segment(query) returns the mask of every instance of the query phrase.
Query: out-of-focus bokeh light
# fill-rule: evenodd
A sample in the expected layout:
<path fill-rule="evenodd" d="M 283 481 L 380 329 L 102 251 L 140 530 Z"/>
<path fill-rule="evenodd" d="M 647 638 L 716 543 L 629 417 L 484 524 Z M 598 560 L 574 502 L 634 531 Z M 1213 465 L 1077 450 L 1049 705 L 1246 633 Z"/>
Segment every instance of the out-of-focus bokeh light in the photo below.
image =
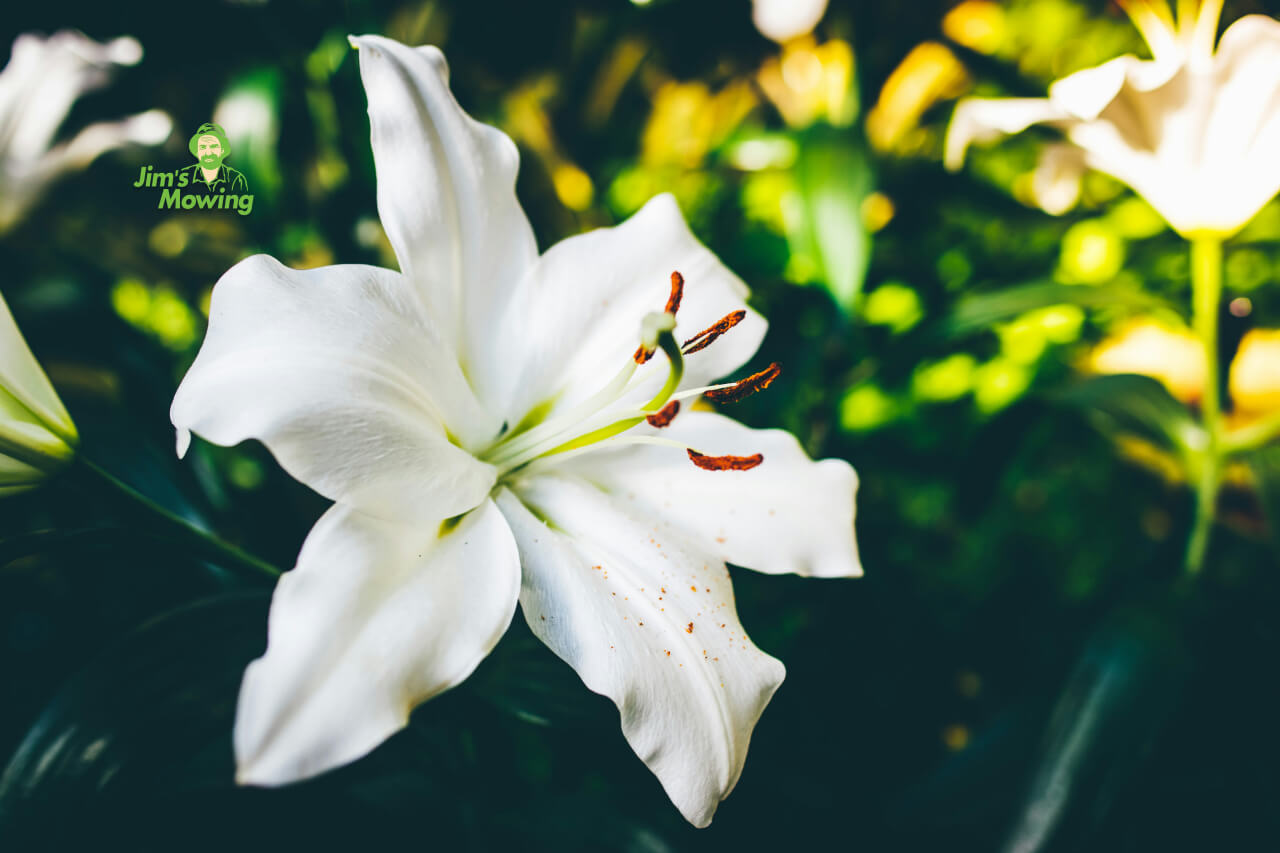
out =
<path fill-rule="evenodd" d="M 1116 202 L 1106 214 L 1106 221 L 1120 236 L 1132 240 L 1141 240 L 1160 234 L 1168 228 L 1167 222 L 1144 199 L 1135 195 Z"/>
<path fill-rule="evenodd" d="M 1096 219 L 1079 222 L 1069 228 L 1063 237 L 1057 278 L 1065 283 L 1091 285 L 1103 284 L 1114 279 L 1124 267 L 1126 252 L 1125 242 L 1118 232 L 1106 221 Z"/>
<path fill-rule="evenodd" d="M 152 287 L 137 279 L 125 278 L 116 283 L 111 292 L 111 302 L 118 316 L 140 330 L 156 338 L 165 346 L 176 351 L 184 351 L 194 344 L 200 325 L 192 308 L 171 288 L 163 286 Z"/>
<path fill-rule="evenodd" d="M 966 353 L 957 353 L 935 362 L 926 362 L 916 368 L 912 377 L 912 394 L 918 400 L 925 402 L 946 402 L 956 400 L 972 391 L 977 363 L 973 356 Z"/>
<path fill-rule="evenodd" d="M 895 399 L 874 382 L 867 381 L 848 390 L 841 401 L 840 412 L 841 427 L 852 432 L 869 432 L 884 426 L 895 420 L 900 412 L 900 405 Z"/>
<path fill-rule="evenodd" d="M 906 284 L 895 282 L 889 282 L 879 286 L 868 294 L 862 307 L 862 316 L 869 324 L 889 326 L 895 333 L 902 333 L 915 326 L 923 316 L 923 308 L 921 300 L 917 292 Z"/>
<path fill-rule="evenodd" d="M 1034 375 L 1031 369 L 1026 364 L 1009 358 L 998 357 L 976 368 L 973 378 L 973 390 L 974 400 L 979 410 L 985 414 L 991 414 L 1013 403 L 1023 395 L 1030 386 Z"/>
<path fill-rule="evenodd" d="M 861 208 L 863 224 L 870 233 L 878 232 L 889 224 L 896 212 L 896 208 L 892 200 L 886 195 L 878 191 L 870 193 L 863 201 Z"/>

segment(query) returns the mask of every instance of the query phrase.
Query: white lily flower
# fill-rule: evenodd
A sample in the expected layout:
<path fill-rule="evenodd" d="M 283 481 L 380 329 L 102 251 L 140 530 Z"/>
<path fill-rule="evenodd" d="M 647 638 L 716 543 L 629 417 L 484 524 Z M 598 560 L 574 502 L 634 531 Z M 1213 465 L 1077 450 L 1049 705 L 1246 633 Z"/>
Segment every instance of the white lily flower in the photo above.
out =
<path fill-rule="evenodd" d="M 752 12 L 753 21 L 758 31 L 773 41 L 782 43 L 809 33 L 816 27 L 826 12 L 828 0 L 752 0 L 753 7 Z"/>
<path fill-rule="evenodd" d="M 118 121 L 91 124 L 66 141 L 54 144 L 55 135 L 77 100 L 86 93 L 106 86 L 115 67 L 135 65 L 143 56 L 140 43 L 128 36 L 100 44 L 77 31 L 60 31 L 47 38 L 24 33 L 15 40 L 9 62 L 0 73 L 0 233 L 12 227 L 55 180 L 66 173 L 86 167 L 101 154 L 129 143 L 156 144 L 168 137 L 173 123 L 165 112 L 153 109 Z"/>
<path fill-rule="evenodd" d="M 0 296 L 0 498 L 33 488 L 71 461 L 78 443 L 77 430 L 61 401 L 22 336 L 1 293 Z"/>
<path fill-rule="evenodd" d="M 1037 176 L 1038 189 L 1044 191 L 1042 207 L 1060 213 L 1078 194 L 1063 182 L 1078 179 L 1086 166 L 1113 176 L 1139 192 L 1180 234 L 1229 236 L 1245 225 L 1280 189 L 1280 60 L 1280 22 L 1261 15 L 1244 16 L 1228 28 L 1213 51 L 1222 0 L 1180 3 L 1177 25 L 1164 0 L 1130 0 L 1122 3 L 1152 50 L 1152 61 L 1126 55 L 1054 82 L 1046 99 L 969 99 L 958 104 L 947 135 L 945 158 L 948 168 L 959 169 L 969 143 L 992 140 L 1042 123 L 1060 128 L 1084 156 L 1073 161 L 1056 150 Z"/>
<path fill-rule="evenodd" d="M 704 386 L 744 365 L 765 335 L 765 320 L 745 305 L 747 287 L 692 236 L 671 196 L 659 196 L 623 224 L 567 239 L 540 256 L 514 190 L 518 152 L 507 136 L 468 117 L 452 97 L 442 53 L 369 36 L 354 38 L 369 105 L 380 214 L 402 272 L 356 265 L 294 271 L 265 256 L 250 257 L 226 273 L 213 290 L 207 339 L 175 397 L 171 414 L 184 452 L 192 431 L 222 446 L 259 438 L 290 473 L 336 503 L 315 526 L 272 602 L 267 653 L 245 672 L 235 732 L 239 780 L 270 786 L 300 779 L 359 758 L 405 724 L 414 706 L 465 679 L 505 632 L 518 601 L 533 632 L 620 710 L 624 734 L 688 820 L 703 827 L 739 777 L 754 724 L 785 674 L 781 664 L 752 645 L 738 620 L 726 565 L 827 577 L 861 574 L 853 533 L 855 473 L 843 460 L 811 461 L 787 432 L 749 429 L 717 413 L 675 410 L 702 393 L 729 399 L 768 385 L 777 368 L 710 392 Z"/>

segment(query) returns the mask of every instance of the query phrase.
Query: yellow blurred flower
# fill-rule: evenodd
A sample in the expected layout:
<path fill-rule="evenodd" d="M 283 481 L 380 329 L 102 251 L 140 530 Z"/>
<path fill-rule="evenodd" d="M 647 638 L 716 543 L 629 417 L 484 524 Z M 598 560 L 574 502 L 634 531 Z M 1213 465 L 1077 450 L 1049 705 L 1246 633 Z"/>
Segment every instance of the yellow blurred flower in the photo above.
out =
<path fill-rule="evenodd" d="M 1187 329 L 1172 326 L 1151 318 L 1141 318 L 1126 324 L 1119 332 L 1100 343 L 1090 355 L 1088 365 L 1093 372 L 1105 374 L 1137 374 L 1149 376 L 1161 382 L 1175 398 L 1187 404 L 1199 400 L 1206 378 L 1205 354 L 1199 340 Z"/>
<path fill-rule="evenodd" d="M 970 80 L 966 69 L 948 48 L 938 42 L 925 42 L 912 49 L 888 78 L 882 88 L 877 102 L 867 115 L 867 132 L 872 145 L 881 151 L 907 153 L 916 146 L 911 144 L 920 119 L 929 108 L 940 101 L 957 97 L 969 88 Z"/>
<path fill-rule="evenodd" d="M 1006 14 L 999 4 L 988 0 L 965 0 L 945 15 L 942 24 L 943 34 L 953 41 L 976 52 L 989 55 L 995 53 L 1003 42 L 1007 28 Z"/>
<path fill-rule="evenodd" d="M 568 209 L 581 212 L 589 208 L 594 198 L 594 185 L 589 176 L 568 158 L 552 127 L 547 106 L 560 90 L 558 81 L 553 76 L 543 76 L 516 89 L 505 99 L 506 117 L 505 126 L 516 139 L 531 149 L 548 173 L 557 196 Z"/>
<path fill-rule="evenodd" d="M 787 43 L 779 56 L 765 61 L 756 76 L 760 87 L 788 124 L 794 127 L 806 127 L 822 119 L 834 126 L 848 126 L 854 119 L 858 108 L 854 86 L 854 55 L 852 46 L 847 41 L 832 39 L 818 46 L 810 36 Z"/>
<path fill-rule="evenodd" d="M 723 143 L 759 102 L 748 81 L 735 80 L 714 93 L 706 84 L 699 81 L 686 82 L 670 81 L 663 83 L 654 93 L 652 110 L 641 137 L 641 161 L 650 166 L 673 164 L 694 169 L 703 163 L 708 153 Z"/>
<path fill-rule="evenodd" d="M 1247 333 L 1242 340 L 1229 370 L 1229 389 L 1236 413 L 1246 418 L 1280 410 L 1280 330 L 1255 329 Z"/>

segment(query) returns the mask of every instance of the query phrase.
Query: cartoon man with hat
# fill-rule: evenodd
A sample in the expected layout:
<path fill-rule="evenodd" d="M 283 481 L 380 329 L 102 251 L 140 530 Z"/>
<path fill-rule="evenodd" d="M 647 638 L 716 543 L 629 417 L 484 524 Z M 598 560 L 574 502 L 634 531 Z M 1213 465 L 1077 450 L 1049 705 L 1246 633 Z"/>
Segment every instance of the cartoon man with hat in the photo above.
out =
<path fill-rule="evenodd" d="M 240 194 L 247 193 L 247 183 L 242 173 L 222 163 L 230 152 L 229 142 L 222 126 L 208 121 L 199 127 L 189 142 L 189 150 L 198 162 L 181 170 L 188 175 L 187 184 L 194 190 L 203 189 L 210 193 L 225 193 Z"/>

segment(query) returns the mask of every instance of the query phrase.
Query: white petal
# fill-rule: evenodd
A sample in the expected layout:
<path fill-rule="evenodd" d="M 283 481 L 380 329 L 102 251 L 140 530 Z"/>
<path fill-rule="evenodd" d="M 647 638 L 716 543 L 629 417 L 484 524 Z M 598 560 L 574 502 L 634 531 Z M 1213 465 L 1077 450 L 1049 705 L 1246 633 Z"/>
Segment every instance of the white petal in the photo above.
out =
<path fill-rule="evenodd" d="M 1082 179 L 1086 168 L 1085 155 L 1082 149 L 1070 144 L 1049 144 L 1041 150 L 1033 179 L 1033 191 L 1036 202 L 1041 208 L 1052 215 L 1061 215 L 1074 207 L 1080 196 Z"/>
<path fill-rule="evenodd" d="M 1216 220 L 1205 224 L 1229 233 L 1246 224 L 1280 189 L 1280 116 L 1280 22 L 1266 16 L 1250 15 L 1238 20 L 1223 34 L 1210 76 L 1212 91 L 1208 114 L 1198 129 L 1203 135 L 1203 149 L 1199 153 L 1207 174 L 1207 200 L 1214 210 Z"/>
<path fill-rule="evenodd" d="M 382 522 L 337 504 L 321 518 L 303 546 L 297 568 L 281 578 L 272 603 L 267 653 L 247 668 L 240 694 L 234 737 L 239 782 L 272 786 L 305 778 L 360 758 L 405 725 L 413 707 L 464 680 L 504 634 L 516 607 L 520 570 L 512 534 L 494 504 L 487 500 L 444 536 L 438 537 L 439 521 L 406 525 Z"/>
<path fill-rule="evenodd" d="M 502 490 L 497 500 L 516 537 L 523 569 L 521 607 L 534 633 L 576 670 L 588 688 L 611 698 L 619 708 L 623 732 L 632 748 L 658 778 L 673 803 L 693 825 L 708 825 L 719 802 L 730 793 L 742 770 L 752 729 L 785 673 L 782 663 L 758 650 L 745 634 L 736 615 L 731 584 L 724 564 L 675 538 L 657 539 L 658 530 L 597 489 L 576 479 L 543 476 L 523 483 L 517 495 Z"/>
<path fill-rule="evenodd" d="M 1005 135 L 1018 133 L 1037 123 L 1064 121 L 1071 118 L 1047 99 L 982 99 L 972 98 L 963 100 L 957 105 L 948 128 L 945 144 L 944 162 L 947 168 L 954 171 L 961 167 L 967 148 L 974 143 L 991 142 Z"/>
<path fill-rule="evenodd" d="M 1057 81 L 1050 86 L 1049 98 L 1057 108 L 1080 120 L 1092 120 L 1101 116 L 1126 89 L 1129 94 L 1148 93 L 1166 86 L 1184 66 L 1178 62 L 1158 62 L 1138 59 L 1132 56 L 1121 56 L 1095 67 L 1081 70 Z"/>
<path fill-rule="evenodd" d="M 141 59 L 141 47 L 136 40 L 126 37 L 100 44 L 75 31 L 62 30 L 47 38 L 32 34 L 21 34 L 14 42 L 10 60 L 0 75 L 0 115 L 12 116 L 3 148 L 4 159 L 15 161 L 33 161 L 48 149 L 59 126 L 82 94 L 104 86 L 110 78 L 113 66 L 134 64 Z"/>
<path fill-rule="evenodd" d="M 713 345 L 687 358 L 683 387 L 699 387 L 735 371 L 756 352 L 767 328 L 764 318 L 746 306 L 747 286 L 692 235 L 671 194 L 657 196 L 629 219 L 616 227 L 599 229 L 561 241 L 544 254 L 514 296 L 501 336 L 512 354 L 508 370 L 514 385 L 507 419 L 515 424 L 533 407 L 554 399 L 559 409 L 598 391 L 629 361 L 640 342 L 641 323 L 646 313 L 662 311 L 670 292 L 670 273 L 678 270 L 685 279 L 684 297 L 677 315 L 676 339 L 683 342 L 734 310 L 746 309 L 746 318 Z M 668 367 L 665 357 L 658 354 L 640 369 L 651 385 L 660 385 Z"/>
<path fill-rule="evenodd" d="M 84 168 L 102 154 L 129 144 L 157 144 L 167 138 L 172 128 L 172 119 L 161 110 L 151 110 L 119 121 L 95 123 L 83 129 L 69 141 L 57 145 L 36 160 L 7 163 L 6 191 L 0 197 L 0 231 L 6 230 L 15 224 L 56 179 L 67 173 Z"/>
<path fill-rule="evenodd" d="M 445 57 L 434 47 L 411 48 L 384 37 L 365 36 L 351 39 L 359 49 L 361 72 L 368 98 L 381 220 L 405 274 L 419 288 L 430 316 L 446 341 L 456 346 L 465 369 L 483 399 L 490 400 L 490 384 L 510 366 L 495 362 L 494 324 L 512 289 L 538 256 L 532 230 L 513 191 L 519 159 L 515 144 L 497 129 L 474 121 L 459 107 L 449 88 Z"/>
<path fill-rule="evenodd" d="M 571 472 L 601 488 L 638 515 L 662 520 L 662 536 L 674 535 L 727 562 L 767 573 L 791 573 L 821 577 L 845 577 L 862 575 L 854 534 L 856 473 L 846 461 L 834 459 L 811 461 L 794 436 L 783 430 L 753 430 L 717 413 L 692 411 L 680 413 L 670 426 L 654 433 L 709 455 L 764 456 L 762 464 L 747 471 L 707 471 L 694 466 L 683 451 L 665 446 L 639 445 L 603 450 L 572 458 L 557 470 Z"/>
<path fill-rule="evenodd" d="M 475 402 L 452 354 L 440 345 L 402 276 L 389 270 L 353 265 L 294 271 L 261 254 L 245 260 L 226 273 L 213 290 L 208 335 L 176 395 L 170 416 L 181 437 L 190 430 L 213 442 L 228 446 L 253 437 L 262 441 L 291 475 L 324 495 L 384 518 L 451 517 L 475 507 L 491 489 L 496 472 L 448 440 L 482 441 L 493 435 L 498 426 Z"/>
<path fill-rule="evenodd" d="M 768 38 L 780 43 L 808 33 L 814 29 L 825 13 L 827 6 L 827 0 L 753 0 L 752 18 L 757 29 Z"/>
<path fill-rule="evenodd" d="M 30 413 L 30 417 L 71 445 L 76 442 L 77 434 L 74 424 L 50 382 L 28 347 L 1 293 L 0 295 L 0 395 L 8 393 L 16 404 Z M 8 417 L 16 417 L 13 411 Z"/>

